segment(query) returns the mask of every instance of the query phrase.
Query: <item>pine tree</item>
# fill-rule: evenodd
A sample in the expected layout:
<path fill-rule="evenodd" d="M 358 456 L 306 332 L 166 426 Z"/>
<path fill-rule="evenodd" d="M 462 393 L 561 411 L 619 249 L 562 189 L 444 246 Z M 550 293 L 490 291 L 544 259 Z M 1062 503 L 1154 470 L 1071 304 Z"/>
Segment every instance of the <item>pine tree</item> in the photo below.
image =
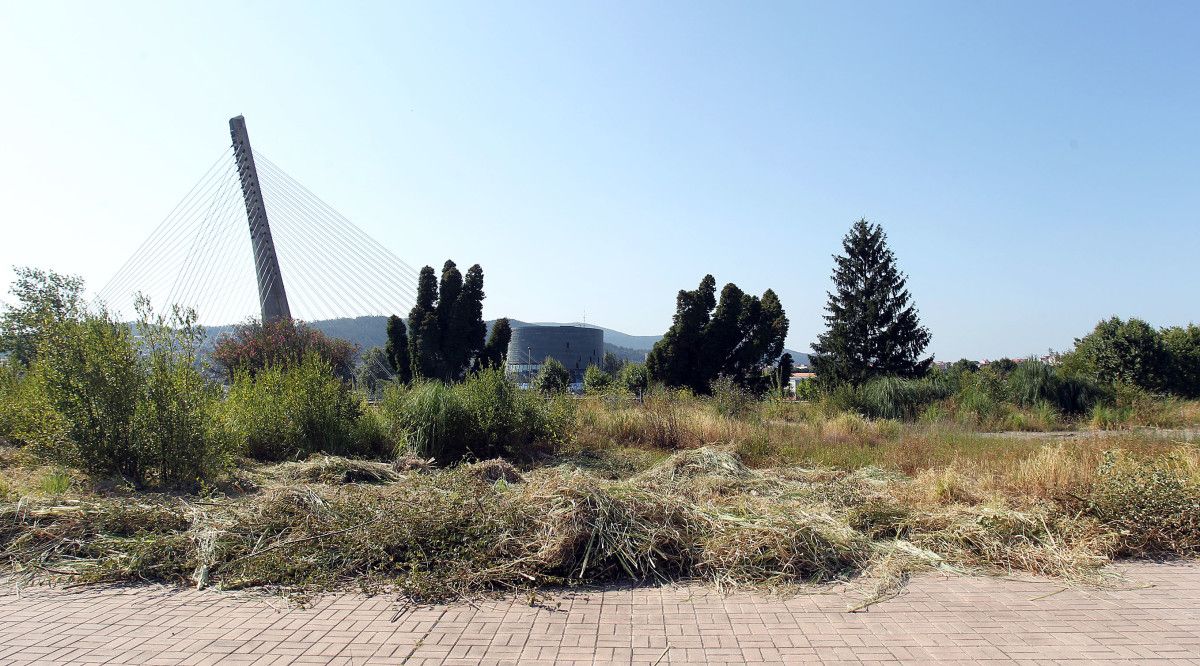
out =
<path fill-rule="evenodd" d="M 487 339 L 481 359 L 481 364 L 485 366 L 499 368 L 503 366 L 512 334 L 511 322 L 506 318 L 499 318 L 494 322 L 490 333 Z"/>
<path fill-rule="evenodd" d="M 406 384 L 411 380 L 412 372 L 407 331 L 404 320 L 393 314 L 387 321 L 387 340 L 384 352 L 385 357 L 391 371 L 401 382 Z"/>
<path fill-rule="evenodd" d="M 906 288 L 906 276 L 898 270 L 894 254 L 888 247 L 882 227 L 860 218 L 843 240 L 844 256 L 834 256 L 835 266 L 833 273 L 834 291 L 829 292 L 825 318 L 828 328 L 813 345 L 813 365 L 820 381 L 827 386 L 843 383 L 858 385 L 878 376 L 918 377 L 926 374 L 933 358 L 920 358 L 930 342 L 930 333 L 919 322 L 918 313 Z"/>

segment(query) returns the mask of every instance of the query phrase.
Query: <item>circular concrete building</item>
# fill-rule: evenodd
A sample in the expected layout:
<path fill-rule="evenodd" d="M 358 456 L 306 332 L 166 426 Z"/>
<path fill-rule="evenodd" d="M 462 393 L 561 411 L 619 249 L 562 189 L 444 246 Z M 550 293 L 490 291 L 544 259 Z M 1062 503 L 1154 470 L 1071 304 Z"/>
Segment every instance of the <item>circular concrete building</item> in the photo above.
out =
<path fill-rule="evenodd" d="M 602 329 L 577 326 L 525 326 L 513 329 L 507 353 L 506 372 L 517 376 L 520 381 L 527 381 L 535 375 L 546 358 L 554 358 L 564 365 L 571 374 L 573 384 L 582 382 L 584 372 L 589 365 L 601 365 L 604 353 L 604 342 Z"/>

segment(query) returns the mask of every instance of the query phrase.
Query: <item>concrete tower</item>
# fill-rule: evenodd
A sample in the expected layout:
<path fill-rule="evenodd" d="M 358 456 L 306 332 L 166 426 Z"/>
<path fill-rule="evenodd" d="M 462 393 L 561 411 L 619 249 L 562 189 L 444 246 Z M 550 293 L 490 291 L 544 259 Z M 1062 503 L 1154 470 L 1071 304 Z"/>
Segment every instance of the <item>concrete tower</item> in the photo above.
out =
<path fill-rule="evenodd" d="M 290 310 L 268 220 L 244 118 L 240 115 L 229 120 L 233 147 L 246 209 L 255 263 L 262 320 L 263 324 L 291 318 Z"/>

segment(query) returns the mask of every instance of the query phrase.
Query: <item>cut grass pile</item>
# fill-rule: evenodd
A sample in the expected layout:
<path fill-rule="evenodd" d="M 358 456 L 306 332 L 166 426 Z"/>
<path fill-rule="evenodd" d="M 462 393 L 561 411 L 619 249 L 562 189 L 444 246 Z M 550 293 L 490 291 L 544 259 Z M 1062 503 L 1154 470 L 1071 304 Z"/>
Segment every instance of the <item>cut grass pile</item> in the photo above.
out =
<path fill-rule="evenodd" d="M 621 581 L 701 580 L 722 587 L 786 588 L 803 583 L 868 577 L 872 582 L 867 601 L 894 593 L 912 572 L 935 569 L 1026 572 L 1092 582 L 1112 556 L 1200 553 L 1200 455 L 1184 446 L 1167 456 L 1145 459 L 1126 453 L 1103 456 L 1086 477 L 1065 470 L 1063 447 L 1045 447 L 1023 477 L 981 482 L 975 471 L 949 466 L 911 476 L 868 466 L 853 470 L 792 466 L 753 470 L 733 451 L 708 447 L 674 453 L 650 467 L 619 479 L 600 478 L 568 460 L 521 473 L 503 460 L 399 474 L 386 465 L 332 458 L 268 467 L 264 474 L 287 480 L 246 495 L 203 499 L 141 494 L 135 500 L 95 498 L 70 502 L 26 499 L 0 504 L 0 559 L 15 575 L 86 582 L 149 580 L 229 589 L 263 586 L 301 594 L 356 584 L 364 590 L 392 589 L 419 601 L 538 586 Z M 1024 486 L 1042 488 L 1036 497 Z"/>

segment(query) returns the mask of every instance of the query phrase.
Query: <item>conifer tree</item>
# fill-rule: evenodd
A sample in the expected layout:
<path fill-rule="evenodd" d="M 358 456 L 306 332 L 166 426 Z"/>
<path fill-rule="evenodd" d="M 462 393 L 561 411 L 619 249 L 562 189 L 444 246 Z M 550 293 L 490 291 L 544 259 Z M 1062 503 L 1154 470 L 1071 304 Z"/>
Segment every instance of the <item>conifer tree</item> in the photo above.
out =
<path fill-rule="evenodd" d="M 485 366 L 498 368 L 503 366 L 512 334 L 511 324 L 508 318 L 499 318 L 494 322 L 490 333 L 485 344 L 481 364 Z"/>
<path fill-rule="evenodd" d="M 403 319 L 393 314 L 388 320 L 387 327 L 387 340 L 384 351 L 384 355 L 391 371 L 400 381 L 406 384 L 411 380 L 412 372 L 409 351 L 409 344 L 406 326 Z"/>
<path fill-rule="evenodd" d="M 484 297 L 482 268 L 477 264 L 468 269 L 465 280 L 453 261 L 447 260 L 444 264 L 440 280 L 436 279 L 433 267 L 425 266 L 419 274 L 417 298 L 408 320 L 408 345 L 412 376 L 454 381 L 462 379 L 483 352 L 486 326 L 482 318 L 482 301 Z"/>
<path fill-rule="evenodd" d="M 728 377 L 744 388 L 760 392 L 768 383 L 763 371 L 772 368 L 782 351 L 789 324 L 777 295 L 769 288 L 761 298 L 745 293 L 731 282 L 722 289 L 719 303 L 714 297 L 716 280 L 707 274 L 695 291 L 680 291 L 677 297 L 677 311 L 671 328 L 653 348 L 647 358 L 646 367 L 653 379 L 671 386 L 687 387 L 699 393 L 708 393 L 713 380 L 721 376 Z"/>
<path fill-rule="evenodd" d="M 920 323 L 917 310 L 906 287 L 906 276 L 900 272 L 881 226 L 859 219 L 843 240 L 844 255 L 836 256 L 833 274 L 834 290 L 828 293 L 825 319 L 828 328 L 813 345 L 813 365 L 820 381 L 827 386 L 843 383 L 858 385 L 878 376 L 918 377 L 924 375 L 932 362 L 932 357 L 920 358 L 930 342 L 930 333 Z"/>
<path fill-rule="evenodd" d="M 420 270 L 416 300 L 408 318 L 409 344 L 409 352 L 412 377 L 436 378 L 440 360 L 440 339 L 438 322 L 435 308 L 438 292 L 438 284 L 432 267 L 426 266 Z"/>

